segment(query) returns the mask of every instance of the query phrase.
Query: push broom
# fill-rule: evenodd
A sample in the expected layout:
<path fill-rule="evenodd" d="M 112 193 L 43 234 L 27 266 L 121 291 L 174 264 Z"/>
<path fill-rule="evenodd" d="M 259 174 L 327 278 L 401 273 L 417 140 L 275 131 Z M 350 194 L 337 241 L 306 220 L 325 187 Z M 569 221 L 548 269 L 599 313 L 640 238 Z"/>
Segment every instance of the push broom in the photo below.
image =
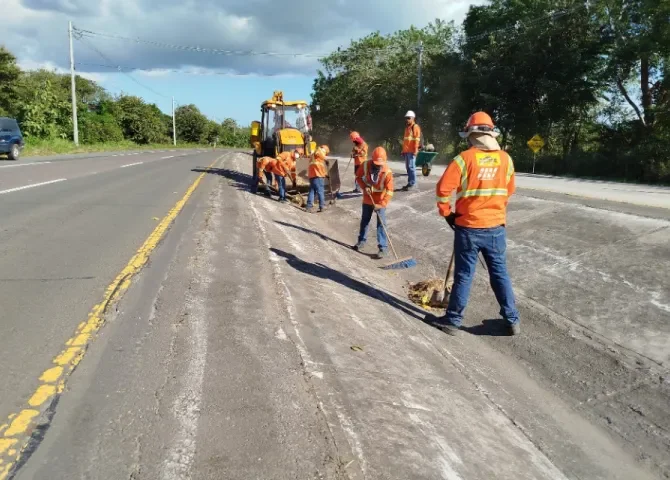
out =
<path fill-rule="evenodd" d="M 378 222 L 382 225 L 383 230 L 387 238 L 392 251 L 396 261 L 380 268 L 386 270 L 408 269 L 417 266 L 417 263 L 415 259 L 411 257 L 407 257 L 400 259 L 397 254 L 393 246 L 390 235 L 389 235 L 384 222 L 383 222 L 381 217 L 377 210 L 377 207 L 372 199 L 372 193 L 370 189 L 366 189 L 366 190 L 371 200 L 376 213 Z"/>

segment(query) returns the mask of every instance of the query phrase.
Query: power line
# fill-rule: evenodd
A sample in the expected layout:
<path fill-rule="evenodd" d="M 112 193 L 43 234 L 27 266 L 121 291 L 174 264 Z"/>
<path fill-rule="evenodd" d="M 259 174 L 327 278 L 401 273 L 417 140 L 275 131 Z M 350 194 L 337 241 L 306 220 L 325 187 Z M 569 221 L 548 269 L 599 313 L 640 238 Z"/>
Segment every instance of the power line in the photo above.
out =
<path fill-rule="evenodd" d="M 139 71 L 144 72 L 158 72 L 205 76 L 212 75 L 235 77 L 257 76 L 264 77 L 275 77 L 284 76 L 287 75 L 283 73 L 271 74 L 264 74 L 260 73 L 248 74 L 239 74 L 228 72 L 209 70 L 205 71 L 199 70 L 169 69 L 159 68 L 144 68 L 105 64 L 99 64 L 83 62 L 80 62 L 76 65 L 100 68 L 108 68 L 116 70 L 122 73 L 127 72 Z"/>
<path fill-rule="evenodd" d="M 163 94 L 144 84 L 136 79 L 130 74 L 123 70 L 120 66 L 112 67 L 112 68 L 116 68 L 119 72 L 125 75 L 138 85 L 150 91 L 156 95 L 168 99 L 172 98 Z M 93 45 L 80 37 L 77 39 L 93 50 L 106 61 L 113 63 L 113 61 Z"/>

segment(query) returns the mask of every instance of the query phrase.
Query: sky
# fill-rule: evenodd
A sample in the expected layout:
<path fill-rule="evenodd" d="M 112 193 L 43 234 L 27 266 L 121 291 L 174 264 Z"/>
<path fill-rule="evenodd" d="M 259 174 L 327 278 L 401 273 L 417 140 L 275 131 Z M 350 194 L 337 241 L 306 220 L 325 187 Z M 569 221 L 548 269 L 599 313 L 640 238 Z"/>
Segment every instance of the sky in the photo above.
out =
<path fill-rule="evenodd" d="M 210 118 L 220 121 L 230 116 L 244 126 L 259 116 L 260 103 L 271 96 L 274 90 L 283 90 L 286 99 L 309 101 L 319 57 L 372 32 L 389 33 L 414 26 L 421 27 L 437 18 L 461 22 L 471 4 L 483 4 L 483 0 L 318 0 L 103 0 L 1 0 L 4 12 L 12 12 L 12 21 L 4 23 L 0 40 L 17 58 L 20 66 L 25 69 L 46 68 L 69 73 L 68 21 L 72 21 L 76 31 L 74 43 L 75 64 L 78 74 L 94 80 L 114 94 L 125 93 L 139 96 L 170 113 L 173 95 L 177 105 L 195 104 Z"/>

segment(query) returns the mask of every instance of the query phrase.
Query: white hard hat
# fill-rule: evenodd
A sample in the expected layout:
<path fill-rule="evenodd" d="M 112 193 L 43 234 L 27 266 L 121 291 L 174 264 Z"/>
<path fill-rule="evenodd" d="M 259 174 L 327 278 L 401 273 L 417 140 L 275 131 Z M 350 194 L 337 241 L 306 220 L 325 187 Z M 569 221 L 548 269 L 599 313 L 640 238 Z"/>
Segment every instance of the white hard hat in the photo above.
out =
<path fill-rule="evenodd" d="M 405 118 L 411 117 L 409 118 L 415 118 L 416 116 L 414 112 L 410 110 L 405 114 Z"/>

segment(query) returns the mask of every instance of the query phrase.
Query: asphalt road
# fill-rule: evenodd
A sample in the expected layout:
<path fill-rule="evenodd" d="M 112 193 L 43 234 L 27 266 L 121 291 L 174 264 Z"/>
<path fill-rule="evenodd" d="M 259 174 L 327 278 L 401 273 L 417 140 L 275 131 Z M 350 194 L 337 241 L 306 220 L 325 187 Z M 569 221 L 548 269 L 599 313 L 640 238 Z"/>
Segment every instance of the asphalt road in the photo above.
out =
<path fill-rule="evenodd" d="M 523 319 L 522 337 L 501 337 L 495 328 L 496 309 L 483 272 L 478 273 L 462 336 L 453 339 L 423 322 L 425 311 L 406 300 L 406 282 L 443 275 L 451 234 L 438 219 L 431 190 L 436 178 L 420 178 L 420 192 L 397 193 L 389 209 L 390 229 L 401 255 L 414 255 L 420 262 L 415 270 L 388 273 L 366 254 L 374 252 L 373 241 L 362 255 L 350 251 L 356 232 L 361 199 L 348 195 L 324 213 L 312 215 L 248 192 L 250 156 L 232 152 L 156 152 L 135 155 L 60 158 L 0 169 L 0 323 L 4 367 L 0 373 L 0 419 L 24 411 L 42 375 L 95 306 L 109 294 L 106 290 L 139 249 L 151 259 L 129 283 L 117 282 L 123 298 L 108 310 L 102 327 L 62 389 L 26 433 L 31 440 L 11 474 L 20 479 L 344 478 L 359 479 L 651 479 L 670 474 L 668 339 L 668 222 L 651 206 L 605 202 L 594 207 L 558 192 L 518 194 L 511 203 L 509 261 Z M 0 459 L 12 458 L 7 431 L 20 428 L 21 413 L 0 426 Z M 164 236 L 151 235 L 174 216 Z"/>

